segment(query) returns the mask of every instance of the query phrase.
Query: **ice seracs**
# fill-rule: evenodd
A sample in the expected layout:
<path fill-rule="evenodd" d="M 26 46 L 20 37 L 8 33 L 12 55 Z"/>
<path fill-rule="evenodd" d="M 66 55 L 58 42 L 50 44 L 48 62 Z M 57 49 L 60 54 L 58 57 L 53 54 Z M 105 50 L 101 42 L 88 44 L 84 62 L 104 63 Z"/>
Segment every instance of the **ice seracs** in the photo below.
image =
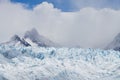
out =
<path fill-rule="evenodd" d="M 74 48 L 61 48 L 55 47 L 55 44 L 51 41 L 44 37 L 39 34 L 36 29 L 32 29 L 32 30 L 26 32 L 24 36 L 22 37 L 15 35 L 7 42 L 2 44 L 0 44 L 0 80 L 120 80 L 120 53 L 119 51 L 115 51 L 117 48 L 115 47 L 119 47 L 120 39 L 120 34 L 118 35 L 112 43 L 112 45 L 109 45 L 109 49 L 110 48 L 116 49 L 114 50 L 108 50 L 94 49 L 88 48 L 90 49 Z"/>
<path fill-rule="evenodd" d="M 18 47 L 12 46 L 8 46 L 0 45 L 0 79 L 11 80 L 120 80 L 120 53 L 119 51 L 109 50 L 91 49 L 72 48 L 65 48 L 41 47 L 34 47 L 28 46 L 30 47 L 16 46 Z"/>

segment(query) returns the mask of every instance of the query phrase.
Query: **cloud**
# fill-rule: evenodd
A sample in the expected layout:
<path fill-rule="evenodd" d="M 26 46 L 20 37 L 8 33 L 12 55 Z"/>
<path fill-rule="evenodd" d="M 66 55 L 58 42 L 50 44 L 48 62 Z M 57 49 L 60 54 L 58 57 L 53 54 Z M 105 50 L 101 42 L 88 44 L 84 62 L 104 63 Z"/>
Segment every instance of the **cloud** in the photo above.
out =
<path fill-rule="evenodd" d="M 120 22 L 119 24 L 120 18 L 120 11 L 118 10 L 111 9 L 107 8 L 97 10 L 97 9 L 89 7 L 83 8 L 79 11 L 75 12 L 63 12 L 60 10 L 56 8 L 54 8 L 53 4 L 45 2 L 34 7 L 33 10 L 29 10 L 25 8 L 25 5 L 21 4 L 12 3 L 9 1 L 5 2 L 0 3 L 0 40 L 1 42 L 6 41 L 13 35 L 16 34 L 22 35 L 26 30 L 29 30 L 34 27 L 38 30 L 40 34 L 45 36 L 55 42 L 68 46 L 81 46 L 85 48 L 91 47 L 94 48 L 104 47 L 106 45 L 120 32 Z"/>

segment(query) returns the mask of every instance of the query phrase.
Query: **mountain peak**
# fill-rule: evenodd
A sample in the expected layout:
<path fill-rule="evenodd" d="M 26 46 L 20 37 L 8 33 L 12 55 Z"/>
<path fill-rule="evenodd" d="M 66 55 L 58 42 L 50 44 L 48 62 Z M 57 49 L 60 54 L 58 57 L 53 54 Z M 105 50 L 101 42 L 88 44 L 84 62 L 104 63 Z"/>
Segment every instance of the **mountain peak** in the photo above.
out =
<path fill-rule="evenodd" d="M 24 36 L 25 40 L 26 39 L 32 40 L 31 41 L 39 46 L 46 47 L 52 46 L 53 47 L 56 45 L 51 41 L 45 37 L 39 34 L 37 30 L 34 28 L 29 31 L 26 31 L 25 35 Z"/>
<path fill-rule="evenodd" d="M 106 48 L 107 49 L 113 49 L 117 51 L 120 51 L 120 33 L 118 33 L 118 34 L 113 40 Z"/>
<path fill-rule="evenodd" d="M 15 36 L 11 37 L 11 41 L 20 41 L 21 40 L 19 36 L 17 35 L 13 35 Z"/>
<path fill-rule="evenodd" d="M 120 42 L 120 33 L 118 33 L 118 34 L 115 38 L 115 40 Z"/>
<path fill-rule="evenodd" d="M 24 40 L 25 39 L 20 37 L 17 35 L 13 35 L 15 36 L 11 37 L 10 41 L 9 41 L 5 43 L 1 43 L 3 44 L 14 45 L 15 46 L 20 45 L 27 46 L 31 46 L 29 43 Z"/>
<path fill-rule="evenodd" d="M 33 28 L 32 27 L 31 32 L 36 33 L 37 33 L 39 32 L 35 29 L 37 28 Z"/>
<path fill-rule="evenodd" d="M 39 34 L 37 30 L 34 28 L 29 31 L 26 31 L 26 32 L 23 37 L 19 37 L 18 35 L 14 35 L 11 39 L 10 41 L 3 43 L 4 44 L 15 45 L 18 46 L 16 45 L 21 46 L 19 45 L 26 46 L 34 46 L 47 47 L 57 47 L 58 45 L 54 43 L 45 37 Z"/>
<path fill-rule="evenodd" d="M 39 35 L 38 31 L 34 28 L 29 31 L 26 31 L 25 36 L 24 34 L 24 38 L 28 38 L 29 37 L 30 38 L 35 37 L 35 38 Z"/>
<path fill-rule="evenodd" d="M 29 31 L 28 32 L 34 35 L 39 35 L 38 31 L 34 28 L 33 28 Z"/>
<path fill-rule="evenodd" d="M 44 40 L 41 40 L 45 38 L 44 37 L 40 35 L 36 29 L 34 28 L 29 31 L 26 31 L 26 32 L 24 36 L 25 39 L 28 38 L 32 41 L 35 42 L 40 42 Z"/>

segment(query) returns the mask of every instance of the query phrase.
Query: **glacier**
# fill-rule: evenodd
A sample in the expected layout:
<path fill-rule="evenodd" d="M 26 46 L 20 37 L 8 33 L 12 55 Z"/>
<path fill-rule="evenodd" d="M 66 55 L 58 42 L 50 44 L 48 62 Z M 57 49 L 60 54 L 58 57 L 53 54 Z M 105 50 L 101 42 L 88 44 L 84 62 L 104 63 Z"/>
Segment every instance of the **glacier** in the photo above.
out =
<path fill-rule="evenodd" d="M 120 80 L 120 53 L 119 51 L 109 50 L 94 49 L 88 48 L 90 49 L 74 48 L 65 48 L 43 47 L 34 47 L 28 46 L 30 47 L 19 46 L 1 45 L 0 46 L 0 80 Z"/>

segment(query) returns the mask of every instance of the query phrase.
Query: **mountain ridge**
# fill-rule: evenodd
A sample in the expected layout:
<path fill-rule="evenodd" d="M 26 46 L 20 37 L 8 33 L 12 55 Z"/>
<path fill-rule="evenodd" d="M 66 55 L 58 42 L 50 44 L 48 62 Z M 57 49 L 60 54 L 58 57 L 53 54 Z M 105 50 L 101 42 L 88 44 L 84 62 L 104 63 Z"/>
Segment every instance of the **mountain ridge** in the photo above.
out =
<path fill-rule="evenodd" d="M 1 44 L 7 45 L 5 44 L 9 45 L 20 46 L 22 45 L 23 46 L 27 46 L 25 47 L 30 46 L 36 46 L 34 45 L 41 47 L 56 47 L 59 45 L 55 43 L 43 36 L 39 34 L 37 30 L 34 28 L 33 28 L 30 30 L 25 32 L 24 36 L 23 37 L 19 37 L 21 36 L 14 34 L 16 35 L 12 36 L 10 40 L 6 42 L 2 43 Z"/>
<path fill-rule="evenodd" d="M 112 42 L 108 44 L 108 46 L 104 49 L 112 49 L 118 51 L 120 51 L 120 33 L 118 33 L 117 36 L 116 35 Z"/>

